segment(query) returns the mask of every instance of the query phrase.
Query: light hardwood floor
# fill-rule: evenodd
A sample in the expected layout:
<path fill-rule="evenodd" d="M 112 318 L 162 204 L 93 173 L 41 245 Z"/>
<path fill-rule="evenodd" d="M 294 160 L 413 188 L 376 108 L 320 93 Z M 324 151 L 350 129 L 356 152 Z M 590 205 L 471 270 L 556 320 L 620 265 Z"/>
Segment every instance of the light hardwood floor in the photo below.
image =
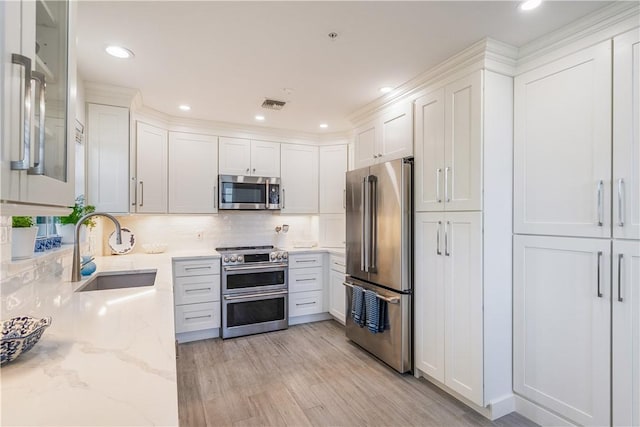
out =
<path fill-rule="evenodd" d="M 423 379 L 417 379 L 410 375 L 400 375 L 347 340 L 342 326 L 333 320 L 290 327 L 288 330 L 226 340 L 217 339 L 201 341 L 179 345 L 177 362 L 180 427 L 221 426 L 470 426 L 530 427 L 536 425 L 518 415 L 510 414 L 492 423 Z"/>

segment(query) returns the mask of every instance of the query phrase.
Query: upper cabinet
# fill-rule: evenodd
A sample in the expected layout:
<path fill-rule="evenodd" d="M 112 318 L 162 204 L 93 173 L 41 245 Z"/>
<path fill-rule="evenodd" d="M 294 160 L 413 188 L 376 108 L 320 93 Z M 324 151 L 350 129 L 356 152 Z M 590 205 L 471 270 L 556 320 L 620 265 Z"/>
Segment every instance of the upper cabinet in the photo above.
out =
<path fill-rule="evenodd" d="M 415 113 L 416 189 L 415 194 L 417 211 L 473 211 L 482 209 L 482 111 L 483 107 L 482 90 L 482 71 L 477 71 L 444 87 L 438 88 L 415 101 Z"/>
<path fill-rule="evenodd" d="M 89 103 L 87 109 L 87 202 L 95 206 L 97 211 L 116 213 L 129 213 L 129 152 L 130 148 L 129 141 L 129 108 Z"/>
<path fill-rule="evenodd" d="M 242 175 L 255 176 L 280 177 L 280 143 L 265 141 L 252 140 L 237 138 L 219 137 L 219 173 L 223 175 Z"/>
<path fill-rule="evenodd" d="M 169 196 L 168 205 L 168 213 L 217 213 L 218 158 L 218 137 L 178 132 L 169 132 L 168 183 Z"/>
<path fill-rule="evenodd" d="M 3 33 L 0 44 L 4 64 L 0 67 L 2 112 L 1 181 L 0 199 L 4 202 L 17 202 L 35 205 L 60 206 L 73 206 L 75 181 L 74 172 L 75 94 L 76 74 L 75 55 L 74 34 L 75 2 L 33 1 L 2 2 L 0 20 Z"/>
<path fill-rule="evenodd" d="M 282 144 L 282 164 L 281 186 L 282 190 L 281 199 L 281 209 L 282 213 L 318 213 L 318 147 L 314 146 L 291 144 Z"/>
<path fill-rule="evenodd" d="M 167 213 L 167 177 L 168 131 L 138 121 L 137 126 L 136 173 L 136 213 Z"/>
<path fill-rule="evenodd" d="M 613 223 L 613 233 L 615 238 L 640 239 L 640 125 L 639 121 L 640 113 L 640 30 L 636 29 L 614 38 L 613 81 Z"/>
<path fill-rule="evenodd" d="M 612 159 L 611 138 L 612 67 L 611 62 L 611 41 L 606 41 L 522 74 L 515 78 L 514 129 L 514 232 L 525 234 L 556 235 L 590 237 L 609 237 L 611 233 L 611 163 Z M 631 67 L 629 66 L 627 82 L 620 83 L 627 86 L 631 97 Z"/>
<path fill-rule="evenodd" d="M 337 145 L 320 147 L 319 152 L 319 171 L 320 175 L 319 184 L 319 213 L 345 213 L 345 181 L 346 183 L 345 174 L 347 170 L 347 145 Z"/>
<path fill-rule="evenodd" d="M 395 159 L 413 155 L 413 127 L 412 104 L 407 101 L 393 106 L 388 109 L 378 118 L 356 129 L 354 137 L 354 165 L 356 169 Z"/>

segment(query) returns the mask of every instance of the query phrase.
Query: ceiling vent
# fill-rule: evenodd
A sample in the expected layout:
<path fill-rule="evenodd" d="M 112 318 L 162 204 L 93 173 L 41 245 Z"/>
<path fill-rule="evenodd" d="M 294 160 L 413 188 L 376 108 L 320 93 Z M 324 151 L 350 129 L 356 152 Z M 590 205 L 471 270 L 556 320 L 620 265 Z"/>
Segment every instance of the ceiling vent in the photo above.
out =
<path fill-rule="evenodd" d="M 267 109 L 274 110 L 282 110 L 286 103 L 287 102 L 270 99 L 264 99 L 266 100 L 262 103 L 262 107 Z"/>

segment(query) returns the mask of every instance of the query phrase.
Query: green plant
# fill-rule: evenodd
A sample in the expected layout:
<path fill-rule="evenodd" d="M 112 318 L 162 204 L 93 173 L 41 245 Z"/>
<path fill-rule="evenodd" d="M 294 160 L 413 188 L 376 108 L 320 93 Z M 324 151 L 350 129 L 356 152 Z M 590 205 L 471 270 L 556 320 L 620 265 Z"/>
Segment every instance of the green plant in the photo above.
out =
<path fill-rule="evenodd" d="M 28 216 L 13 216 L 12 219 L 12 227 L 15 228 L 26 228 L 31 227 L 34 225 L 33 218 Z"/>
<path fill-rule="evenodd" d="M 91 205 L 84 205 L 84 196 L 78 196 L 72 209 L 73 209 L 70 215 L 62 217 L 60 217 L 60 224 L 77 224 L 81 217 L 89 213 L 95 212 L 95 207 Z M 89 218 L 82 223 L 90 228 L 95 227 L 95 222 L 93 219 Z"/>

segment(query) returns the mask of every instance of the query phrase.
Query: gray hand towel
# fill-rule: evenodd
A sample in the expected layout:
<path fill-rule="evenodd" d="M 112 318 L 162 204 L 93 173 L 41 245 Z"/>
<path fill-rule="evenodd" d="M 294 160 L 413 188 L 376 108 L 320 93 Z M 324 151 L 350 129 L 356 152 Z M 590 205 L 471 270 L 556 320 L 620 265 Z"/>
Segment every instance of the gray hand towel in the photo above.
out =
<path fill-rule="evenodd" d="M 351 316 L 354 322 L 364 328 L 365 322 L 365 305 L 363 300 L 364 294 L 364 288 L 354 285 L 352 289 L 352 305 Z"/>

